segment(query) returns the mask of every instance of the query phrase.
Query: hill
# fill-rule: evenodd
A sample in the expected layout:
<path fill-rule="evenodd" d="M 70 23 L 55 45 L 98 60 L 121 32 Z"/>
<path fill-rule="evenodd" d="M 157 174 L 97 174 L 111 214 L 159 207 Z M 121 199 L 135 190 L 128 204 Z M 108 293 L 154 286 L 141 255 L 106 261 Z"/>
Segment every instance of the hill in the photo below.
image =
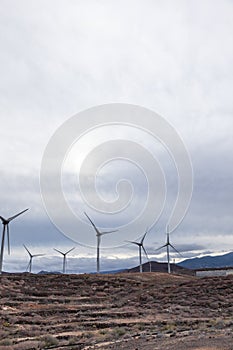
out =
<path fill-rule="evenodd" d="M 185 260 L 178 264 L 176 265 L 189 269 L 210 268 L 231 267 L 233 266 L 233 252 L 231 252 L 226 254 L 218 256 L 206 256 L 198 258 L 194 258 Z"/>
<path fill-rule="evenodd" d="M 143 271 L 144 272 L 149 272 L 150 270 L 150 263 L 151 265 L 151 270 L 152 272 L 156 272 L 167 273 L 167 268 L 168 270 L 167 263 L 164 262 L 164 263 L 153 261 L 145 263 L 142 265 Z M 185 267 L 177 265 L 178 264 L 170 264 L 171 269 L 171 273 L 176 274 L 190 275 L 194 275 L 194 271 L 191 270 Z M 139 272 L 140 270 L 139 266 L 138 266 L 131 268 L 121 272 L 134 273 Z"/>

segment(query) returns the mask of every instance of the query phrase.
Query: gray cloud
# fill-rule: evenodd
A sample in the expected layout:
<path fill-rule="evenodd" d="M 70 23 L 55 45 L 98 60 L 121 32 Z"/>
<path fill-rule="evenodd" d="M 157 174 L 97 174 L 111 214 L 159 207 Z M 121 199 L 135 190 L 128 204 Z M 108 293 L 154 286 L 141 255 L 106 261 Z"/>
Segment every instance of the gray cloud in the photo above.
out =
<path fill-rule="evenodd" d="M 78 257 L 71 253 L 71 256 L 67 256 L 67 273 L 75 273 L 96 272 L 96 259 L 92 257 L 91 258 L 85 257 Z M 62 272 L 62 257 L 49 255 L 43 257 L 35 257 L 33 260 L 33 266 L 32 272 L 37 273 L 42 270 L 47 271 L 53 271 Z M 109 258 L 103 257 L 101 260 L 101 271 L 123 269 L 133 267 L 138 264 L 138 257 L 124 258 Z M 14 271 L 19 272 L 25 272 L 29 261 L 29 260 L 25 253 L 21 258 L 6 258 L 4 265 L 4 270 L 10 272 Z M 34 250 L 35 254 L 43 252 L 43 250 Z"/>
<path fill-rule="evenodd" d="M 29 206 L 31 211 L 11 224 L 11 239 L 13 248 L 21 247 L 23 243 L 28 243 L 33 247 L 41 247 L 45 250 L 55 242 L 64 247 L 74 243 L 57 231 L 46 216 L 40 196 L 39 173 L 43 151 L 49 139 L 58 126 L 72 115 L 85 108 L 98 104 L 110 102 L 122 102 L 138 104 L 151 108 L 167 118 L 182 136 L 191 154 L 194 173 L 194 187 L 192 203 L 184 220 L 171 238 L 175 246 L 188 256 L 206 252 L 218 252 L 233 249 L 232 226 L 233 200 L 232 196 L 233 178 L 232 147 L 233 108 L 232 97 L 233 76 L 232 65 L 233 53 L 232 42 L 233 24 L 232 19 L 233 1 L 207 1 L 200 3 L 193 1 L 147 1 L 117 1 L 87 1 L 82 3 L 75 1 L 24 1 L 19 2 L 2 0 L 0 16 L 0 75 L 0 118 L 1 122 L 0 139 L 1 174 L 0 189 L 0 215 L 9 216 Z M 163 214 L 157 224 L 148 234 L 145 244 L 152 253 L 154 245 L 159 246 L 165 243 L 165 223 L 175 197 L 176 189 L 176 175 L 163 152 L 143 135 L 136 137 L 157 154 L 164 168 L 168 185 L 168 200 Z M 132 169 L 127 169 L 128 175 L 135 178 L 137 193 L 134 206 L 135 211 L 141 203 L 144 192 L 143 182 Z M 101 195 L 111 197 L 112 183 L 109 179 L 110 168 L 99 181 Z M 73 184 L 66 178 L 66 190 L 71 203 L 82 213 L 83 204 L 80 198 L 72 196 Z M 118 265 L 131 262 L 123 254 L 131 256 L 134 247 L 127 246 L 116 251 L 122 261 Z M 89 269 L 94 261 L 95 249 L 81 248 L 82 254 L 90 254 L 90 261 L 83 263 Z M 94 232 L 88 227 L 81 235 L 90 234 L 90 241 L 95 244 Z M 146 223 L 142 223 L 135 236 L 139 237 L 145 230 Z M 95 219 L 99 225 L 106 225 L 106 220 L 96 215 Z M 106 258 L 104 267 L 114 266 L 115 262 Z M 13 253 L 11 263 L 12 269 L 17 266 Z M 122 230 L 122 241 L 127 234 Z M 116 130 L 111 137 L 120 135 Z M 114 225 L 120 218 L 113 218 Z M 45 259 L 41 265 L 50 263 Z"/>

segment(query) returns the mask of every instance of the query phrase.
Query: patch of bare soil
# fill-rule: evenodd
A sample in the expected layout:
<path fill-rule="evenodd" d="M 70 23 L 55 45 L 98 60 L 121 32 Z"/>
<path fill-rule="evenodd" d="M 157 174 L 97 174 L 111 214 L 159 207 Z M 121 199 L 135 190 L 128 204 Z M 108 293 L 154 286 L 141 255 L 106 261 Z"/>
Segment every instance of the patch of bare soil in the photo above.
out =
<path fill-rule="evenodd" d="M 20 349 L 24 350 L 33 349 L 81 349 L 86 350 L 99 349 L 153 350 L 157 349 L 180 350 L 214 350 L 218 349 L 233 350 L 233 276 L 197 279 L 191 276 L 170 275 L 161 273 L 131 273 L 112 275 L 52 275 L 8 274 L 0 276 L 0 350 Z"/>

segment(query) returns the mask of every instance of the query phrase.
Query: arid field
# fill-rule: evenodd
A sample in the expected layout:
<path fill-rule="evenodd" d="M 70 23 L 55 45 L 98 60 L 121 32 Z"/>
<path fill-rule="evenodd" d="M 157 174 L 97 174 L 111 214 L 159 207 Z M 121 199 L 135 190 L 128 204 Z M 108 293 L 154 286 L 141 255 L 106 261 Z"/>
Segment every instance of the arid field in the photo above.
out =
<path fill-rule="evenodd" d="M 41 275 L 19 274 L 4 274 L 0 276 L 0 313 L 0 350 L 17 349 L 106 349 L 153 350 L 157 349 L 182 350 L 193 349 L 206 350 L 233 349 L 233 276 L 198 279 L 192 276 L 169 275 L 162 273 L 127 273 L 114 275 Z"/>

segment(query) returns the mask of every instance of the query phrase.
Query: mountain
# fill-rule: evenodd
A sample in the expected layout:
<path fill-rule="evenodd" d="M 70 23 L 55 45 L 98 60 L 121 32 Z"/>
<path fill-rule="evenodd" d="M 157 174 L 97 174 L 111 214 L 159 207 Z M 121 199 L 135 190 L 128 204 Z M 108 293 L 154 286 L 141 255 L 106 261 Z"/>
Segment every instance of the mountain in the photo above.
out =
<path fill-rule="evenodd" d="M 190 275 L 194 275 L 194 271 L 182 266 L 180 266 L 177 264 L 173 264 L 171 263 L 170 265 L 171 269 L 171 273 L 180 274 Z M 166 273 L 167 271 L 167 263 L 162 263 L 154 261 L 151 261 L 151 271 L 154 272 L 161 272 Z M 135 266 L 137 267 L 130 268 L 123 271 L 121 272 L 139 272 L 139 266 Z M 150 266 L 148 262 L 142 265 L 143 272 L 149 272 L 150 270 Z"/>
<path fill-rule="evenodd" d="M 36 274 L 44 275 L 49 274 L 53 274 L 58 275 L 56 274 L 61 274 L 61 272 L 51 271 L 52 272 L 42 270 L 40 271 Z"/>
<path fill-rule="evenodd" d="M 206 256 L 199 258 L 194 258 L 185 260 L 180 263 L 177 264 L 178 266 L 183 267 L 190 269 L 211 268 L 228 267 L 232 267 L 233 265 L 233 252 L 218 256 Z"/>

